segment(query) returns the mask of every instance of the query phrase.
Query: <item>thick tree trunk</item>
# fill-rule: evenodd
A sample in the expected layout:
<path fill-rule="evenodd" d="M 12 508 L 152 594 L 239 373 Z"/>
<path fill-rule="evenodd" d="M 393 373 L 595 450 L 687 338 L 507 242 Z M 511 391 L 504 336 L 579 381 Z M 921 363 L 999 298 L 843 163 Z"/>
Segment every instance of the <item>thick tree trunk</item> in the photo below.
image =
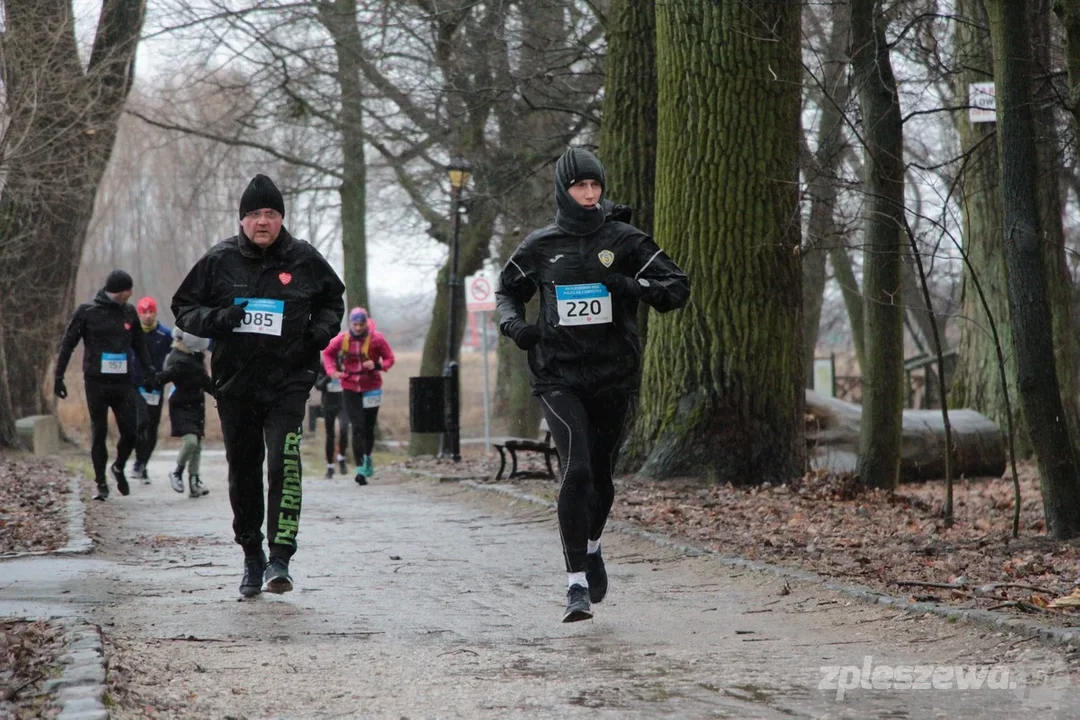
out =
<path fill-rule="evenodd" d="M 363 111 L 362 59 L 364 50 L 363 41 L 357 25 L 357 0 L 335 0 L 332 5 L 324 3 L 318 6 L 320 19 L 333 38 L 337 67 L 336 76 L 340 92 L 340 107 L 338 112 L 341 134 L 343 180 L 340 187 L 344 281 L 347 291 L 348 307 L 369 306 L 367 280 L 366 219 L 366 170 Z"/>
<path fill-rule="evenodd" d="M 651 235 L 653 227 L 657 125 L 656 31 L 655 0 L 614 0 L 608 13 L 606 67 L 600 149 L 600 155 L 605 165 L 608 186 L 604 194 L 616 202 L 628 204 L 634 210 L 633 225 Z"/>
<path fill-rule="evenodd" d="M 742 484 L 787 481 L 803 472 L 805 460 L 801 328 L 801 303 L 797 182 L 800 101 L 799 4 L 749 0 L 701 3 L 690 0 L 674 0 L 657 5 L 657 39 L 659 110 L 655 228 L 659 243 L 692 277 L 693 295 L 687 309 L 653 317 L 645 359 L 640 411 L 628 446 L 648 458 L 641 471 L 656 478 L 690 473 Z"/>
<path fill-rule="evenodd" d="M 850 4 L 852 35 L 852 68 L 860 100 L 866 159 L 864 218 L 864 274 L 866 363 L 863 367 L 863 418 L 858 475 L 866 487 L 895 488 L 898 482 L 903 402 L 903 298 L 902 287 L 904 192 L 903 138 L 899 103 L 879 0 L 852 0 Z"/>
<path fill-rule="evenodd" d="M 1077 371 L 1080 358 L 1072 304 L 1073 287 L 1066 252 L 1066 240 L 1063 222 L 1061 168 L 1065 161 L 1059 139 L 1060 131 L 1055 113 L 1060 101 L 1059 89 L 1055 87 L 1048 71 L 1058 61 L 1051 55 L 1057 39 L 1051 28 L 1052 0 L 1036 0 L 1032 3 L 1034 60 L 1043 78 L 1034 88 L 1034 115 L 1038 161 L 1038 226 L 1041 234 L 1052 322 L 1058 382 L 1074 448 L 1080 421 L 1077 402 Z"/>
<path fill-rule="evenodd" d="M 813 163 L 807 174 L 810 206 L 803 256 L 803 322 L 804 372 L 809 388 L 813 378 L 812 368 L 819 331 L 826 276 L 826 259 L 832 248 L 844 246 L 838 234 L 835 216 L 838 194 L 837 178 L 842 161 L 845 142 L 843 110 L 848 101 L 847 66 L 845 53 L 849 29 L 848 15 L 843 5 L 838 3 L 833 8 L 830 18 L 831 31 L 822 61 L 827 65 L 818 102 L 820 117 Z"/>
<path fill-rule="evenodd" d="M 20 138 L 7 146 L 4 164 L 5 180 L 0 205 L 0 252 L 5 269 L 0 275 L 0 370 L 6 378 L 0 400 L 0 442 L 9 441 L 8 427 L 15 417 L 46 411 L 43 390 L 48 367 L 73 304 L 75 282 L 97 189 L 112 150 L 118 119 L 132 81 L 134 54 L 144 15 L 143 0 L 104 0 L 91 55 L 84 71 L 75 40 L 74 15 L 69 3 L 7 3 L 3 4 L 5 94 L 10 121 L 4 131 L 7 138 Z"/>
<path fill-rule="evenodd" d="M 1003 194 L 1003 223 L 1007 283 L 1021 403 L 1038 459 L 1047 527 L 1054 538 L 1069 538 L 1080 534 L 1080 490 L 1075 449 L 1071 441 L 1056 374 L 1051 313 L 1038 225 L 1035 129 L 1032 108 L 1032 33 L 1027 3 L 1016 0 L 987 0 L 994 49 L 997 104 L 997 135 Z"/>
<path fill-rule="evenodd" d="M 1012 403 L 1017 455 L 1028 457 L 1031 451 L 1017 398 L 1016 363 L 1013 348 L 1001 231 L 1001 191 L 994 123 L 970 123 L 967 113 L 954 113 L 962 151 L 967 155 L 960 187 L 963 212 L 963 244 L 970 268 L 965 266 L 961 316 L 970 319 L 962 323 L 957 365 L 950 391 L 950 407 L 972 407 L 1003 427 L 1007 426 L 1006 401 L 999 374 L 997 353 L 987 316 L 971 275 L 976 275 L 997 328 L 1007 366 L 1006 371 Z M 957 24 L 958 50 L 961 66 L 967 69 L 958 76 L 957 97 L 967 99 L 969 83 L 993 81 L 993 62 L 988 19 L 982 0 L 960 0 L 956 10 L 965 21 Z"/>

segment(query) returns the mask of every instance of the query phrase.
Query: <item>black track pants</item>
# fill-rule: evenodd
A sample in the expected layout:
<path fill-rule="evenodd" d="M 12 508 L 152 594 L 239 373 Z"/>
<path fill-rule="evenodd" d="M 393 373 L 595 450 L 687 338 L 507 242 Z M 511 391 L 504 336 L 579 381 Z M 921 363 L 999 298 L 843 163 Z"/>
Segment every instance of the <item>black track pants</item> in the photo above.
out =
<path fill-rule="evenodd" d="M 325 444 L 326 463 L 335 464 L 337 454 L 345 455 L 349 444 L 350 425 L 347 414 L 343 408 L 342 392 L 336 393 L 324 393 L 323 412 L 326 433 Z M 340 428 L 335 432 L 335 425 Z"/>
<path fill-rule="evenodd" d="M 263 403 L 224 397 L 217 400 L 229 469 L 229 493 L 234 517 L 233 526 L 236 542 L 244 548 L 246 554 L 259 553 L 264 538 L 262 527 L 265 514 L 268 543 L 270 555 L 287 558 L 295 552 L 300 519 L 302 470 L 300 447 L 307 395 L 301 392 L 288 392 L 271 402 Z M 263 456 L 267 461 L 267 494 L 264 502 L 263 487 Z"/>
<path fill-rule="evenodd" d="M 91 425 L 91 456 L 96 482 L 100 484 L 106 482 L 106 467 L 108 456 L 106 445 L 108 430 L 108 410 L 112 409 L 120 435 L 114 463 L 121 467 L 125 465 L 136 444 L 137 436 L 137 401 L 135 388 L 126 380 L 119 382 L 114 382 L 87 380 L 85 384 L 86 397 Z"/>
<path fill-rule="evenodd" d="M 547 423 L 560 456 L 563 475 L 558 501 L 558 516 L 567 572 L 583 572 L 586 567 L 587 540 L 600 538 L 614 499 L 613 473 L 618 456 L 631 395 L 611 393 L 585 399 L 567 390 L 552 390 L 541 395 L 541 402 Z"/>
<path fill-rule="evenodd" d="M 365 455 L 371 455 L 373 449 L 375 432 L 379 407 L 369 408 L 363 408 L 363 393 L 343 390 L 345 407 L 352 429 L 352 436 L 354 459 L 357 465 L 361 464 Z"/>
<path fill-rule="evenodd" d="M 136 390 L 136 399 L 139 409 L 139 424 L 135 451 L 136 461 L 141 465 L 145 466 L 149 461 L 157 444 L 160 421 L 162 413 L 163 394 L 158 396 L 158 405 L 150 405 L 143 396 Z"/>

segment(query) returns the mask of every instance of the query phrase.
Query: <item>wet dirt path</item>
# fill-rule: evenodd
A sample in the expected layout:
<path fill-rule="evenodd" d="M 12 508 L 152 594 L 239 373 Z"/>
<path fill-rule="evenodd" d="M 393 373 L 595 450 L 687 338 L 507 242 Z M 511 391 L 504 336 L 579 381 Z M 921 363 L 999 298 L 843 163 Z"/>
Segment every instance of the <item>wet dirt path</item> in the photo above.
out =
<path fill-rule="evenodd" d="M 1075 676 L 1059 675 L 1052 683 L 1001 689 L 874 689 L 869 676 L 837 698 L 837 688 L 820 688 L 830 666 L 868 666 L 1000 664 L 1014 672 L 1061 668 L 1063 652 L 1034 641 L 851 601 L 812 585 L 741 570 L 615 533 L 604 537 L 611 589 L 593 621 L 564 625 L 560 621 L 565 583 L 553 511 L 453 484 L 437 484 L 383 471 L 364 489 L 347 480 L 305 479 L 299 551 L 293 563 L 294 593 L 239 602 L 237 590 L 243 557 L 232 541 L 222 453 L 204 456 L 203 476 L 212 493 L 196 501 L 171 492 L 165 479 L 170 457 L 164 452 L 150 465 L 156 483 L 89 509 L 98 549 L 90 557 L 29 559 L 0 564 L 0 614 L 79 614 L 102 626 L 110 642 L 115 718 L 153 717 L 264 718 L 391 717 L 732 718 L 831 717 L 1066 717 L 1079 700 Z M 848 669 L 838 679 L 860 681 Z"/>

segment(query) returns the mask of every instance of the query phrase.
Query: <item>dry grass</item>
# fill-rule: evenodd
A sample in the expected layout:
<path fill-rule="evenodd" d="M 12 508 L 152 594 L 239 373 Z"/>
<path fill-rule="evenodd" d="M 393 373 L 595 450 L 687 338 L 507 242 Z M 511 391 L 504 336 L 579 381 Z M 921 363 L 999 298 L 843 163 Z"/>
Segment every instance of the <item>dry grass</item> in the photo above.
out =
<path fill-rule="evenodd" d="M 379 423 L 383 439 L 407 441 L 409 436 L 409 378 L 418 374 L 421 360 L 421 352 L 397 352 L 395 366 L 384 375 L 384 400 L 379 415 Z M 483 366 L 481 353 L 463 353 L 461 360 L 461 437 L 481 437 L 483 433 Z M 82 445 L 87 445 L 89 440 L 89 421 L 81 372 L 69 371 L 68 378 L 69 397 L 58 403 L 58 415 L 64 429 Z M 207 398 L 206 439 L 211 442 L 220 442 L 222 438 L 219 421 L 212 398 Z M 159 436 L 164 446 L 171 443 L 167 404 L 159 430 Z M 489 358 L 489 388 L 494 394 L 497 362 L 493 351 Z M 110 434 L 114 439 L 118 435 L 110 413 Z M 319 401 L 319 392 L 313 391 L 312 400 Z"/>

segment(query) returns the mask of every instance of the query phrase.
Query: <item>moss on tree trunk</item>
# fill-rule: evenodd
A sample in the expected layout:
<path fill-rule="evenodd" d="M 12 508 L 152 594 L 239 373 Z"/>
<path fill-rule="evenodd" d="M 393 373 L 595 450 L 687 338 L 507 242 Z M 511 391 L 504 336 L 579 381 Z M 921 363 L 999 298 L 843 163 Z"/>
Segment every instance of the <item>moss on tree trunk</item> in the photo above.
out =
<path fill-rule="evenodd" d="M 656 478 L 693 473 L 742 484 L 784 481 L 803 472 L 804 460 L 800 239 L 797 178 L 800 103 L 799 4 L 736 0 L 707 3 L 670 0 L 657 3 L 658 134 L 655 231 L 661 246 L 688 271 L 693 287 L 692 298 L 685 310 L 651 317 L 639 413 L 628 446 L 647 459 L 641 471 Z"/>

